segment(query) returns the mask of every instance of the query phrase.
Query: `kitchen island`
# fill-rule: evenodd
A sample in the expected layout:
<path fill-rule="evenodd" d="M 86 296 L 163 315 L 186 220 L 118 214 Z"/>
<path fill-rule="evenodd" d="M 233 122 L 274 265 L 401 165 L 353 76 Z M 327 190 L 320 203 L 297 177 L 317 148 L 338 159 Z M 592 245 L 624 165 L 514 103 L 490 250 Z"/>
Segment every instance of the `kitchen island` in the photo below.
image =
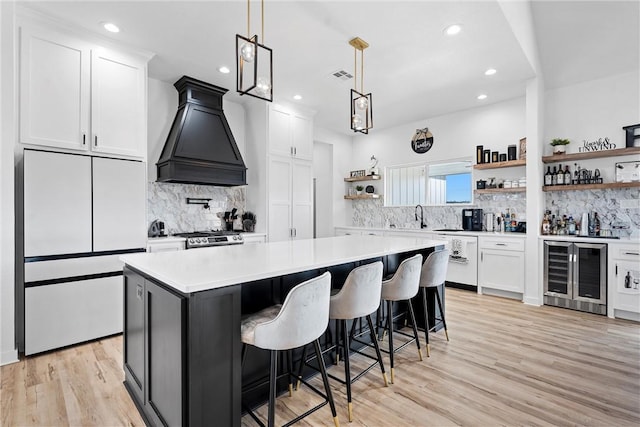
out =
<path fill-rule="evenodd" d="M 332 274 L 332 287 L 339 289 L 350 271 L 359 265 L 382 260 L 385 275 L 392 274 L 402 260 L 417 253 L 425 255 L 443 245 L 442 241 L 419 238 L 367 236 L 342 236 L 337 237 L 258 244 L 203 248 L 194 250 L 127 255 L 122 257 L 124 264 L 124 359 L 125 385 L 148 425 L 240 425 L 242 385 L 264 376 L 263 361 L 259 355 L 246 362 L 243 374 L 240 368 L 240 328 L 241 316 L 283 301 L 288 291 L 299 283 L 329 270 Z"/>

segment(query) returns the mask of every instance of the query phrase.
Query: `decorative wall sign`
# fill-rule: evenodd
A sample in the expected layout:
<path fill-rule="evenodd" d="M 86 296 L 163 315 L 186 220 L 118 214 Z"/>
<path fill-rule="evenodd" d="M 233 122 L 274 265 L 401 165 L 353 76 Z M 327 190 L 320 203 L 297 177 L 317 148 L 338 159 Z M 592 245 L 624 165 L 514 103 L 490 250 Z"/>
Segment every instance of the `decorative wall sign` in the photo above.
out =
<path fill-rule="evenodd" d="M 353 171 L 350 171 L 350 177 L 354 178 L 355 177 L 362 177 L 366 176 L 366 170 L 357 170 Z"/>
<path fill-rule="evenodd" d="M 519 140 L 519 159 L 521 160 L 525 160 L 526 158 L 526 137 Z"/>
<path fill-rule="evenodd" d="M 616 144 L 611 142 L 608 137 L 603 138 L 599 138 L 598 140 L 592 141 L 583 140 L 583 146 L 579 148 L 579 152 L 591 152 L 608 150 L 616 148 Z"/>
<path fill-rule="evenodd" d="M 423 129 L 417 129 L 413 137 L 411 142 L 411 146 L 414 152 L 421 154 L 428 152 L 432 147 L 434 142 L 434 138 L 432 134 L 427 127 Z"/>

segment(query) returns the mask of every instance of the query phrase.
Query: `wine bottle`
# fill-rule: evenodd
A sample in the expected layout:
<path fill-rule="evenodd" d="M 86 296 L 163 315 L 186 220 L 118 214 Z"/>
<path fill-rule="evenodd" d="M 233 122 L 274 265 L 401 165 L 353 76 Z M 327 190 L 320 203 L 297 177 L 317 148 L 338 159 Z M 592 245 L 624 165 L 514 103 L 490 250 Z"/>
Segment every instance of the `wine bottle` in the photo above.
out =
<path fill-rule="evenodd" d="M 560 163 L 557 174 L 556 183 L 558 185 L 564 185 L 564 172 L 562 167 Z"/>
<path fill-rule="evenodd" d="M 557 185 L 557 171 L 556 166 L 554 166 L 551 178 L 551 185 Z"/>
<path fill-rule="evenodd" d="M 552 184 L 552 178 L 550 166 L 548 166 L 547 171 L 544 175 L 544 185 L 547 186 L 551 186 Z"/>
<path fill-rule="evenodd" d="M 571 185 L 571 173 L 568 165 L 565 165 L 564 180 L 564 184 L 567 185 Z"/>

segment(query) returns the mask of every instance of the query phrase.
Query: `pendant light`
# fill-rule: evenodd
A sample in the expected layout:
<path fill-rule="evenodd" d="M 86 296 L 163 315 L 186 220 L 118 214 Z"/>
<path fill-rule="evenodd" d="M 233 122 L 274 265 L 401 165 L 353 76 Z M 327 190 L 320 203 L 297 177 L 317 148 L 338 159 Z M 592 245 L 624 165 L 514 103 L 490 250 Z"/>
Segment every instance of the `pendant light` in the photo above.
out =
<path fill-rule="evenodd" d="M 247 95 L 271 102 L 273 101 L 273 76 L 272 49 L 260 43 L 257 34 L 250 36 L 251 27 L 250 24 L 250 0 L 247 0 L 247 37 L 237 34 L 236 37 L 237 92 L 241 95 Z M 264 0 L 261 0 L 261 11 L 262 29 L 261 38 L 264 43 Z"/>
<path fill-rule="evenodd" d="M 360 132 L 368 135 L 368 130 L 373 128 L 372 109 L 372 93 L 364 94 L 363 84 L 364 74 L 364 50 L 370 45 L 358 37 L 349 41 L 350 45 L 354 47 L 354 89 L 351 89 L 350 116 L 351 129 L 355 132 Z M 358 81 L 357 62 L 358 51 L 360 51 L 360 89 L 358 92 Z"/>

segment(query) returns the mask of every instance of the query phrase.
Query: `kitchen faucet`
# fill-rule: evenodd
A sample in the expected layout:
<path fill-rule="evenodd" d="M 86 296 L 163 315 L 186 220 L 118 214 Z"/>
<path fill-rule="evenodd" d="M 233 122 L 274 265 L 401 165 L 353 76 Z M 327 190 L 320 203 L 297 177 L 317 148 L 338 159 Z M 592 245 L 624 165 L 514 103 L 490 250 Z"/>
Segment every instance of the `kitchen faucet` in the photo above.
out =
<path fill-rule="evenodd" d="M 424 215 L 423 208 L 419 203 L 415 208 L 415 217 L 416 221 L 418 220 L 417 209 L 420 208 L 420 225 L 421 229 L 426 228 L 427 226 L 424 222 Z"/>

